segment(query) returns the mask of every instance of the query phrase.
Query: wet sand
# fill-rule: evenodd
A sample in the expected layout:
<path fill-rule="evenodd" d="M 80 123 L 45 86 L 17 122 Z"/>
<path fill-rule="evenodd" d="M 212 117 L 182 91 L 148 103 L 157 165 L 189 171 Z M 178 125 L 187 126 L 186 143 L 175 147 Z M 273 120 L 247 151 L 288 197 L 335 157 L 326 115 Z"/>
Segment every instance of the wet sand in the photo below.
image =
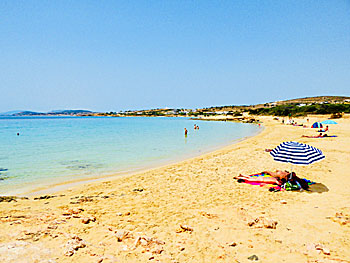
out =
<path fill-rule="evenodd" d="M 256 136 L 214 152 L 178 163 L 136 174 L 82 185 L 39 199 L 20 200 L 0 203 L 0 262 L 248 262 L 257 257 L 260 262 L 350 262 L 350 174 L 348 170 L 350 161 L 350 119 L 339 119 L 339 125 L 329 125 L 331 133 L 339 137 L 318 139 L 301 138 L 301 135 L 317 135 L 314 129 L 285 125 L 269 117 L 258 118 L 264 121 L 265 130 Z M 294 171 L 301 177 L 305 177 L 318 183 L 312 187 L 310 192 L 269 192 L 267 188 L 238 183 L 231 178 L 235 175 L 256 173 L 264 170 L 289 169 L 290 165 L 276 162 L 263 149 L 276 147 L 281 142 L 290 140 L 307 143 L 321 149 L 327 158 L 309 166 L 294 166 Z M 309 127 L 316 120 L 324 118 L 310 118 Z"/>

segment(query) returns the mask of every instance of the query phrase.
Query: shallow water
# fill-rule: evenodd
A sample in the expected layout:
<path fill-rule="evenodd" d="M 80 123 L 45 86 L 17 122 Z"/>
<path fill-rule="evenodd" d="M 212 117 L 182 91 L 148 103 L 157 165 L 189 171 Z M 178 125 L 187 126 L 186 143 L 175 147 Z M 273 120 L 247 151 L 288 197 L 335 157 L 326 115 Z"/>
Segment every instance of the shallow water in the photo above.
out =
<path fill-rule="evenodd" d="M 196 121 L 183 118 L 170 118 L 162 117 L 154 118 L 132 117 L 124 118 L 102 117 L 0 117 L 0 194 L 19 194 L 36 188 L 72 180 L 103 176 L 118 172 L 126 172 L 167 163 L 167 162 L 185 159 L 220 147 L 234 142 L 244 137 L 254 135 L 260 130 L 257 125 L 227 122 L 218 122 Z M 186 139 L 184 135 L 185 126 L 190 131 Z M 200 126 L 200 130 L 193 130 L 194 123 Z"/>

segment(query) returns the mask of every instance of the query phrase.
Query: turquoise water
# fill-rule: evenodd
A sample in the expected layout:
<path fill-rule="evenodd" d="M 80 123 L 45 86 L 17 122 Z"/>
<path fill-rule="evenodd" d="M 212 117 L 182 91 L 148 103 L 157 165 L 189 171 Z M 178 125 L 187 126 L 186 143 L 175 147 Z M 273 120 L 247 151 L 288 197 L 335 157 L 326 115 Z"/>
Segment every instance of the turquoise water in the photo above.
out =
<path fill-rule="evenodd" d="M 114 173 L 121 173 L 158 165 L 195 156 L 233 142 L 244 137 L 256 134 L 259 129 L 257 125 L 227 122 L 218 122 L 196 121 L 183 118 L 145 118 L 141 117 L 127 118 L 99 117 L 0 117 L 0 194 L 20 194 L 37 188 L 67 181 L 108 175 Z M 186 139 L 184 135 L 185 126 L 190 131 Z M 199 130 L 192 129 L 195 123 L 200 126 Z"/>

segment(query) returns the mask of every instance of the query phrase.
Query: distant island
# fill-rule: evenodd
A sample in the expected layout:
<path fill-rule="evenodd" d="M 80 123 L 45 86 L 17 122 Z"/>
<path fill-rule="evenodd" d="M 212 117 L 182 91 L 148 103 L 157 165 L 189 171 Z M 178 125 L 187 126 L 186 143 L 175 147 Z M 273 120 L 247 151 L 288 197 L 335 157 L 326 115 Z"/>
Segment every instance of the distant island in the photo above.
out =
<path fill-rule="evenodd" d="M 24 111 L 13 111 L 1 113 L 0 112 L 0 116 L 90 116 L 94 114 L 94 112 L 86 110 L 53 110 L 55 111 L 45 112 L 47 113 L 42 112 Z"/>
<path fill-rule="evenodd" d="M 131 110 L 115 112 L 95 112 L 87 110 L 56 110 L 44 113 L 43 112 L 23 111 L 15 111 L 0 113 L 0 116 L 86 116 L 104 116 L 119 117 L 132 116 L 155 117 L 159 116 L 176 117 L 182 116 L 185 117 L 210 117 L 217 116 L 240 117 L 247 114 L 252 115 L 292 116 L 296 117 L 301 116 L 306 116 L 309 114 L 332 114 L 333 117 L 337 118 L 341 117 L 344 113 L 350 113 L 350 97 L 342 96 L 317 96 L 313 97 L 309 97 L 277 101 L 253 105 L 238 105 L 216 106 L 194 109 L 182 109 L 163 108 L 140 110 Z"/>

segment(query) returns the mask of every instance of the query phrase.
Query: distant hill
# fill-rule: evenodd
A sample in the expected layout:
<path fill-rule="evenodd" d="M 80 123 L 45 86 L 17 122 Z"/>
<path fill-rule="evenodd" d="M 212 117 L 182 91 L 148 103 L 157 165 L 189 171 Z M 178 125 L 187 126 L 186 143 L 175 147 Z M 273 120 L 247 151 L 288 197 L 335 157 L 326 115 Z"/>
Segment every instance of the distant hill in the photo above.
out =
<path fill-rule="evenodd" d="M 53 110 L 55 111 L 45 112 L 47 113 L 42 112 L 26 111 L 12 111 L 1 113 L 0 112 L 0 116 L 53 116 L 60 115 L 58 116 L 64 115 L 75 116 L 75 115 L 79 116 L 84 115 L 89 115 L 94 113 L 92 111 L 84 110 Z"/>
<path fill-rule="evenodd" d="M 286 100 L 280 101 L 276 101 L 277 105 L 286 104 L 295 104 L 293 103 L 299 104 L 326 103 L 342 103 L 347 100 L 350 100 L 350 97 L 342 96 L 316 96 L 314 97 L 309 97 L 293 99 Z"/>
<path fill-rule="evenodd" d="M 215 106 L 207 108 L 199 109 L 201 111 L 209 110 L 214 111 L 238 111 L 236 110 L 242 111 L 246 110 L 259 108 L 270 107 L 278 105 L 299 104 L 304 104 L 308 105 L 313 104 L 330 104 L 345 103 L 349 103 L 350 101 L 350 97 L 344 96 L 315 96 L 313 97 L 309 97 L 292 99 L 269 102 L 259 104 L 251 105 L 235 105 L 219 106 Z"/>
<path fill-rule="evenodd" d="M 50 114 L 69 115 L 82 114 L 93 113 L 92 111 L 84 110 L 56 110 L 52 111 L 46 114 Z"/>
<path fill-rule="evenodd" d="M 9 116 L 19 113 L 24 111 L 19 110 L 15 110 L 13 111 L 9 111 L 0 113 L 0 116 Z"/>
<path fill-rule="evenodd" d="M 21 111 L 23 112 L 19 112 L 11 115 L 12 116 L 32 116 L 41 115 L 45 115 L 45 113 L 36 112 L 30 111 Z"/>

